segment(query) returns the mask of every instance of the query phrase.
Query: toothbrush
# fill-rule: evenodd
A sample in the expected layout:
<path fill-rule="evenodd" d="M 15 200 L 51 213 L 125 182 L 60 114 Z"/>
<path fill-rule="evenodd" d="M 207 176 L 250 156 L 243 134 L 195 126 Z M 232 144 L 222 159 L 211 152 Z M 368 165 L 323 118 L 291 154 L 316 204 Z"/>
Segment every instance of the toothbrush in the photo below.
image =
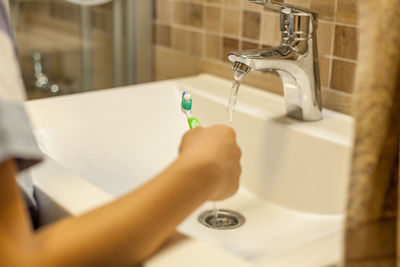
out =
<path fill-rule="evenodd" d="M 187 117 L 190 129 L 193 129 L 199 126 L 200 126 L 200 124 L 199 120 L 191 115 L 192 101 L 190 94 L 186 91 L 184 91 L 182 95 L 181 109 L 182 111 L 186 116 Z M 219 210 L 216 205 L 216 201 L 213 204 L 213 210 L 215 221 L 215 227 L 219 221 L 218 218 L 218 214 Z"/>
<path fill-rule="evenodd" d="M 190 129 L 193 129 L 199 126 L 200 126 L 200 124 L 199 120 L 191 115 L 192 104 L 192 100 L 190 94 L 186 91 L 184 91 L 182 95 L 181 109 L 184 114 L 186 115 Z"/>

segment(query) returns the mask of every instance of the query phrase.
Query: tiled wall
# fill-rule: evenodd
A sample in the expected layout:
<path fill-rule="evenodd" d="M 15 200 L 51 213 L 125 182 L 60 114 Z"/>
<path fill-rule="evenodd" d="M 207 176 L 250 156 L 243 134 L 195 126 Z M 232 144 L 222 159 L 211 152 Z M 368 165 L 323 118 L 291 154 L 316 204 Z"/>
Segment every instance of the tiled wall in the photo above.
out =
<path fill-rule="evenodd" d="M 241 49 L 249 49 L 276 46 L 280 43 L 279 20 L 279 13 L 275 11 L 262 6 L 250 3 L 246 0 L 155 0 L 155 69 L 155 79 L 162 79 L 195 74 L 199 72 L 209 72 L 229 78 L 230 73 L 230 66 L 226 56 L 229 51 Z M 357 0 L 285 0 L 286 3 L 311 9 L 319 14 L 318 42 L 321 77 L 321 82 L 323 89 L 323 106 L 345 113 L 351 114 L 352 97 L 355 89 L 358 49 Z M 247 82 L 258 87 L 278 93 L 282 93 L 281 85 L 276 75 L 265 74 L 247 78 Z M 181 58 L 184 68 L 175 62 Z M 173 62 L 169 65 L 164 62 Z M 189 72 L 188 68 L 194 69 Z"/>

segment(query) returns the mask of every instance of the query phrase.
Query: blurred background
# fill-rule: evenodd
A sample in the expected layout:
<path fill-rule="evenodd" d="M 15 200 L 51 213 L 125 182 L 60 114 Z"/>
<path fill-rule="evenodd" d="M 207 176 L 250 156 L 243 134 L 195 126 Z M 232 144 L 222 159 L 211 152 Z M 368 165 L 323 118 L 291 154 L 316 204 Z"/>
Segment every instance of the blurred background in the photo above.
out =
<path fill-rule="evenodd" d="M 112 1 L 102 0 L 10 0 L 10 7 L 12 24 L 17 44 L 19 57 L 28 98 L 31 99 L 89 91 L 144 82 L 152 80 L 152 35 L 153 1 L 143 1 L 121 0 Z"/>
<path fill-rule="evenodd" d="M 275 10 L 251 3 L 247 0 L 10 0 L 12 18 L 25 84 L 30 99 L 109 88 L 151 81 L 190 76 L 202 73 L 208 73 L 227 79 L 232 79 L 231 65 L 227 60 L 227 52 L 243 49 L 254 49 L 278 46 L 280 42 L 279 13 Z M 352 105 L 357 78 L 359 25 L 358 24 L 358 0 L 280 0 L 281 2 L 310 9 L 318 14 L 318 28 L 317 33 L 323 107 L 348 114 L 352 114 Z M 283 94 L 281 79 L 273 72 L 251 72 L 243 82 L 258 88 L 278 94 Z"/>

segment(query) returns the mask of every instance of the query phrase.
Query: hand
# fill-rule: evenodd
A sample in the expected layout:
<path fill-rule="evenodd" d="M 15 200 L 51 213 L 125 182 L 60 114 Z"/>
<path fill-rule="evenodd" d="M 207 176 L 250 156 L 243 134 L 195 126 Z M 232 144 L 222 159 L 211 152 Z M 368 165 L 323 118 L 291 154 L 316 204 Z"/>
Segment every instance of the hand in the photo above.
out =
<path fill-rule="evenodd" d="M 188 132 L 184 135 L 179 149 L 180 157 L 185 159 L 199 167 L 201 171 L 207 173 L 204 178 L 208 179 L 207 183 L 213 183 L 210 200 L 221 200 L 230 197 L 238 190 L 239 184 L 239 178 L 241 171 L 240 160 L 241 152 L 236 142 L 236 136 L 234 130 L 227 126 L 221 125 L 217 125 L 209 128 L 198 127 Z"/>

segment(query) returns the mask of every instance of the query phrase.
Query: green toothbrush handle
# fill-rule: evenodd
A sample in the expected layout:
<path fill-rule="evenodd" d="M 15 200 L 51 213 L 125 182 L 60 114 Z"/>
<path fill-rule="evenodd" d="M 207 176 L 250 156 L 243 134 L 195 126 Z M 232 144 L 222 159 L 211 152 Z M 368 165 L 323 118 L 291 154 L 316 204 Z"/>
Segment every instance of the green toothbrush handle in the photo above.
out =
<path fill-rule="evenodd" d="M 200 124 L 200 123 L 198 119 L 194 117 L 190 117 L 189 119 L 188 117 L 188 122 L 190 129 L 193 129 L 201 125 Z"/>

